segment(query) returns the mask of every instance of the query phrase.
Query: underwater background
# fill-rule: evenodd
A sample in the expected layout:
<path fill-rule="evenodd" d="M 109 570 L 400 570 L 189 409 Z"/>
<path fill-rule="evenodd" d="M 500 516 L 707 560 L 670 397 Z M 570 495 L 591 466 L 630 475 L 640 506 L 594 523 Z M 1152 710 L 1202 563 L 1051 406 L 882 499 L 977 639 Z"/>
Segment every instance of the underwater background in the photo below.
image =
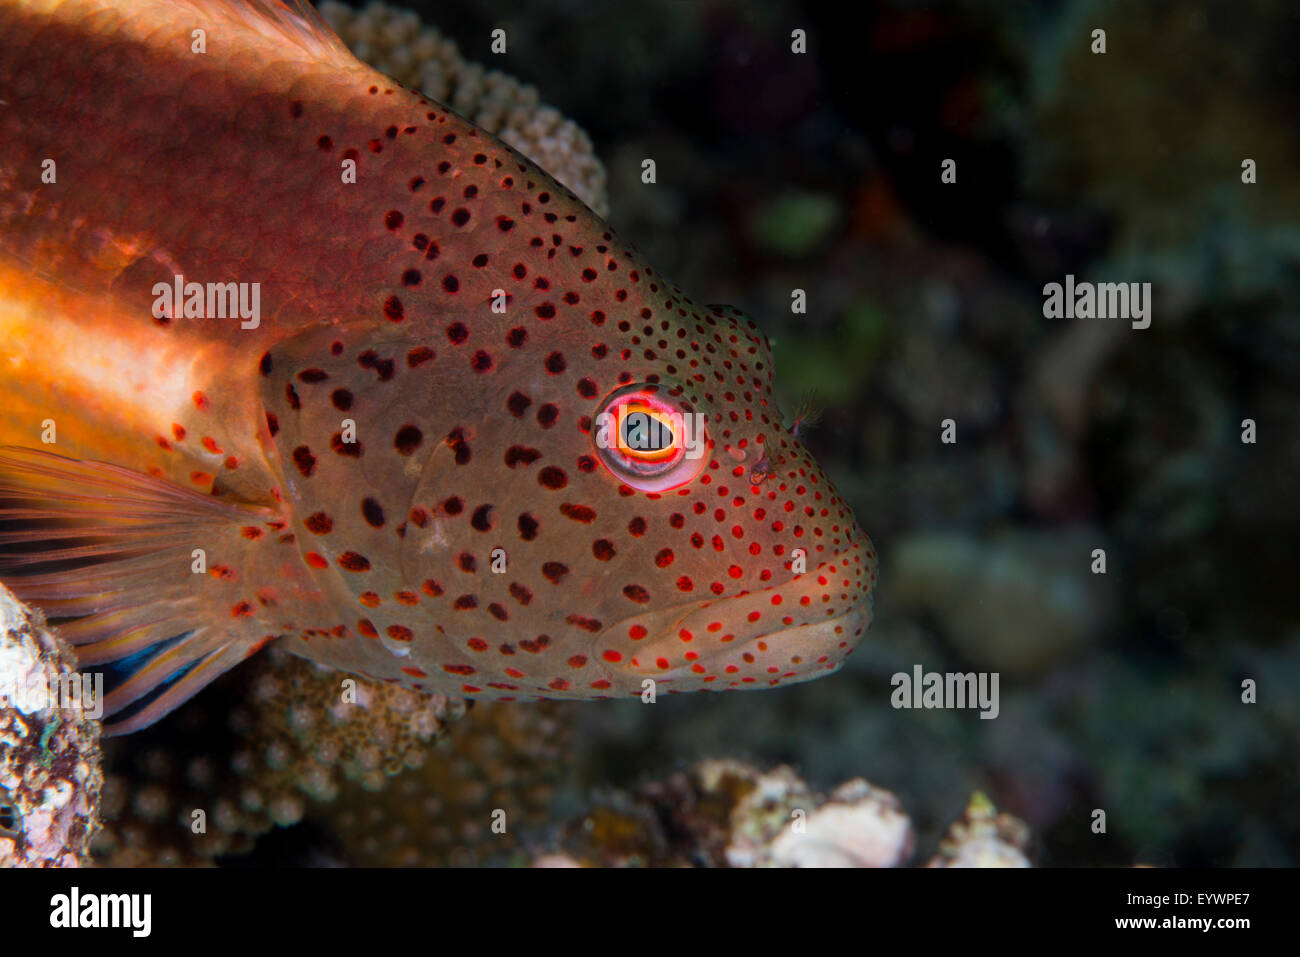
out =
<path fill-rule="evenodd" d="M 1286 2 L 876 2 L 857 5 L 662 1 L 633 4 L 440 2 L 413 6 L 470 52 L 497 26 L 513 38 L 508 67 L 588 131 L 609 172 L 610 223 L 698 300 L 742 306 L 775 341 L 777 387 L 789 415 L 809 390 L 823 412 L 806 440 L 851 504 L 882 555 L 874 626 L 840 674 L 755 696 L 696 695 L 581 709 L 577 749 L 590 779 L 626 785 L 705 755 L 791 763 L 817 788 L 859 775 L 898 794 L 928 848 L 976 788 L 1030 825 L 1039 864 L 1297 865 L 1300 851 L 1300 638 L 1295 577 L 1300 510 L 1300 9 Z M 1002 714 L 891 709 L 889 677 L 920 662 L 928 671 L 1000 671 Z M 1153 282 L 1152 326 L 1140 331 L 1119 320 L 1044 319 L 1042 286 L 1070 273 L 1080 280 Z M 807 29 L 809 54 L 790 56 L 790 30 Z M 791 315 L 791 290 L 807 290 L 808 314 Z M 1092 809 L 1107 809 L 1108 834 L 1091 833 Z M 658 183 L 641 183 L 642 158 L 656 158 Z M 957 159 L 957 183 L 939 183 L 943 159 Z M 1090 552 L 1106 549 L 1107 574 L 1090 573 Z M 957 444 L 940 443 L 942 419 L 957 421 Z M 1258 183 L 1241 183 L 1242 159 L 1257 161 Z M 1258 682 L 1258 704 L 1241 703 L 1244 678 Z M 1243 418 L 1257 422 L 1257 444 L 1241 442 Z M 1094 28 L 1106 29 L 1107 53 L 1091 53 Z"/>
<path fill-rule="evenodd" d="M 1027 858 L 1037 865 L 1251 866 L 1300 864 L 1300 632 L 1295 593 L 1300 467 L 1300 9 L 1286 2 L 869 2 L 856 5 L 727 0 L 591 3 L 574 0 L 407 0 L 406 5 L 472 59 L 521 79 L 588 135 L 603 168 L 588 168 L 617 233 L 700 302 L 741 306 L 775 342 L 777 391 L 788 419 L 804 414 L 809 393 L 819 414 L 800 434 L 854 509 L 882 559 L 874 626 L 840 673 L 811 683 L 757 694 L 663 696 L 656 702 L 479 706 L 449 729 L 439 771 L 363 770 L 304 804 L 249 792 L 210 811 L 220 830 L 261 834 L 196 852 L 225 864 L 521 863 L 554 846 L 587 863 L 699 863 L 678 846 L 708 809 L 672 803 L 701 798 L 681 778 L 700 759 L 728 758 L 762 770 L 786 764 L 816 793 L 858 777 L 894 794 L 916 828 L 914 861 L 925 861 L 976 791 L 1028 826 Z M 290 699 L 317 679 L 302 666 L 248 664 L 159 726 L 106 744 L 104 863 L 195 863 L 154 836 L 184 804 L 180 791 L 209 785 L 252 761 L 238 742 L 260 701 Z M 1151 327 L 1134 330 L 1126 320 L 1044 318 L 1044 285 L 1070 274 L 1080 281 L 1153 283 Z M 1001 712 L 893 709 L 891 676 L 923 670 L 999 673 Z M 487 807 L 522 804 L 533 835 L 507 854 L 483 849 Z M 488 50 L 495 28 L 511 38 L 506 56 Z M 808 53 L 791 54 L 793 29 L 806 30 Z M 939 181 L 943 160 L 956 160 L 956 183 Z M 792 291 L 806 292 L 807 314 L 792 313 Z M 656 183 L 642 182 L 643 159 L 656 160 Z M 1255 160 L 1257 183 L 1242 182 L 1244 159 Z M 1093 574 L 1094 549 L 1105 549 L 1106 573 Z M 944 419 L 955 422 L 957 442 L 941 442 Z M 1091 52 L 1097 28 L 1106 30 L 1106 53 Z M 1093 832 L 1094 810 L 1106 811 L 1106 833 Z M 1256 682 L 1256 703 L 1242 701 L 1245 680 Z M 245 829 L 241 813 L 275 822 Z"/>

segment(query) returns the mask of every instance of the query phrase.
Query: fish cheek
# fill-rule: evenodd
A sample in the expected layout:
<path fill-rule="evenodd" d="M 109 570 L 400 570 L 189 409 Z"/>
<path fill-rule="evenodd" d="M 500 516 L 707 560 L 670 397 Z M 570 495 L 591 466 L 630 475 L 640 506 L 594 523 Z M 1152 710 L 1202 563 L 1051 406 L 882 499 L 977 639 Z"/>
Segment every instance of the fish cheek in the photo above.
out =
<path fill-rule="evenodd" d="M 399 360 L 413 347 L 407 339 L 390 336 L 381 342 L 368 327 L 314 329 L 277 345 L 261 357 L 259 380 L 267 433 L 274 453 L 282 498 L 291 506 L 299 547 L 305 562 L 334 584 L 330 591 L 352 611 L 359 596 L 369 593 L 391 595 L 399 578 L 400 521 L 408 509 L 419 473 L 419 464 L 428 454 L 422 430 L 413 423 L 421 414 L 409 406 L 422 393 L 416 372 Z"/>
<path fill-rule="evenodd" d="M 519 438 L 500 417 L 468 415 L 432 442 L 411 495 L 400 552 L 401 574 L 409 589 L 443 593 L 450 613 L 440 620 L 448 634 L 466 639 L 478 636 L 491 640 L 516 631 L 528 615 L 531 598 L 539 588 L 542 547 L 555 524 L 540 506 L 538 476 L 545 458 L 539 449 L 512 440 Z"/>

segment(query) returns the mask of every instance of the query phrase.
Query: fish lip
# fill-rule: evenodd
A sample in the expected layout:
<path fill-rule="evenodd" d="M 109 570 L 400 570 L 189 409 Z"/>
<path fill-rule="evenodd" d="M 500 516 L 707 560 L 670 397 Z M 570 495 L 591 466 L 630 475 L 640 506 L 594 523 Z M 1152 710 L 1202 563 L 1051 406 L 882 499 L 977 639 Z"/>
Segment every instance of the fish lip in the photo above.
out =
<path fill-rule="evenodd" d="M 871 600 L 864 598 L 847 611 L 837 616 L 761 630 L 751 636 L 731 642 L 694 660 L 661 670 L 653 661 L 633 665 L 633 658 L 625 658 L 621 663 L 611 664 L 599 658 L 609 679 L 617 686 L 625 683 L 629 694 L 640 695 L 645 691 L 641 683 L 650 678 L 658 685 L 670 686 L 666 690 L 673 691 L 672 684 L 680 679 L 695 679 L 699 676 L 692 670 L 695 664 L 706 665 L 737 657 L 769 640 L 775 645 L 795 632 L 806 629 L 829 628 L 857 618 L 864 618 L 863 633 L 869 628 L 872 617 Z M 839 654 L 824 654 L 805 660 L 793 669 L 788 665 L 776 672 L 741 671 L 706 686 L 710 690 L 764 689 L 771 686 L 795 684 L 833 673 L 841 668 L 856 645 L 856 639 L 850 639 L 849 647 Z M 646 638 L 647 648 L 669 637 L 667 633 Z"/>
<path fill-rule="evenodd" d="M 648 678 L 663 684 L 700 678 L 696 667 L 735 657 L 738 667 L 741 655 L 771 638 L 772 648 L 760 650 L 773 667 L 782 653 L 787 657 L 777 673 L 757 673 L 758 662 L 748 662 L 734 677 L 755 677 L 755 681 L 741 681 L 741 687 L 763 688 L 802 681 L 837 670 L 868 630 L 874 617 L 874 576 L 865 577 L 874 567 L 874 556 L 870 556 L 858 582 L 851 587 L 857 590 L 857 596 L 839 615 L 816 617 L 818 605 L 798 603 L 801 596 L 824 592 L 818 576 L 845 574 L 835 569 L 854 549 L 841 549 L 802 575 L 762 589 L 695 601 L 623 619 L 594 636 L 590 657 L 600 664 L 615 693 L 643 694 L 643 681 Z M 792 666 L 789 654 L 791 633 L 809 629 L 826 629 L 827 637 L 816 636 L 817 653 Z M 772 598 L 778 594 L 792 599 L 794 621 L 774 627 L 771 620 Z M 720 646 L 704 623 L 710 619 L 730 621 L 721 631 L 734 637 Z M 700 685 L 726 691 L 734 684 L 718 675 L 716 682 Z M 641 640 L 631 639 L 630 628 L 653 624 Z M 710 649 L 689 660 L 680 661 L 686 651 L 707 645 Z M 748 609 L 762 609 L 769 614 L 753 622 L 745 619 Z M 668 655 L 673 664 L 667 668 L 657 667 L 658 657 Z M 837 624 L 844 630 L 842 640 L 828 634 Z M 862 626 L 855 632 L 842 626 L 859 620 Z M 678 640 L 683 629 L 692 632 L 690 641 Z M 612 661 L 604 655 L 616 650 L 621 658 Z M 861 548 L 871 550 L 868 539 Z"/>

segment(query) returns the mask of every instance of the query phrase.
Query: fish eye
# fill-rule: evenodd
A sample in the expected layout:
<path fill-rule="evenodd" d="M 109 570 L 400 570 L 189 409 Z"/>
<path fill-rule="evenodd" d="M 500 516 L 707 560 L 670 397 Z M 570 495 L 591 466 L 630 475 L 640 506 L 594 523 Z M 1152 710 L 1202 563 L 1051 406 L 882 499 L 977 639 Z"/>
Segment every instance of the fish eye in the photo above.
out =
<path fill-rule="evenodd" d="M 693 412 L 687 402 L 670 399 L 660 384 L 636 384 L 618 390 L 605 399 L 595 417 L 594 441 L 604 463 L 622 481 L 643 491 L 656 492 L 673 488 L 691 481 L 702 470 L 707 454 L 707 437 L 703 415 Z"/>

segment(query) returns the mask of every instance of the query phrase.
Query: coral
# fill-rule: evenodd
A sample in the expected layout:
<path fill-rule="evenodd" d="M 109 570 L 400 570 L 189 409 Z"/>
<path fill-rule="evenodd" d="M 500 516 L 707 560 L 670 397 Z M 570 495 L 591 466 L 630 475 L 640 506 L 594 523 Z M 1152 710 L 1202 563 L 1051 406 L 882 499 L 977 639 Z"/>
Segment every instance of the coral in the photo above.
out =
<path fill-rule="evenodd" d="M 464 60 L 455 43 L 421 21 L 416 13 L 373 1 L 361 12 L 337 2 L 321 3 L 320 12 L 358 58 L 411 87 L 444 104 L 495 135 L 542 167 L 602 217 L 608 213 L 605 168 L 596 157 L 588 134 L 554 108 L 541 102 L 537 90 L 501 72 Z"/>
<path fill-rule="evenodd" d="M 400 775 L 381 793 L 365 793 L 357 782 L 346 782 L 332 805 L 314 807 L 309 814 L 326 825 L 342 844 L 344 857 L 352 864 L 367 866 L 475 866 L 523 862 L 527 846 L 550 820 L 556 786 L 571 748 L 572 712 L 580 703 L 543 701 L 527 703 L 477 702 L 421 769 Z"/>
<path fill-rule="evenodd" d="M 769 845 L 773 865 L 781 867 L 892 867 L 902 865 L 912 854 L 914 838 L 911 822 L 892 793 L 874 787 L 860 778 L 837 787 L 825 804 L 809 815 L 803 829 L 785 828 Z"/>
<path fill-rule="evenodd" d="M 96 825 L 102 782 L 98 723 L 91 715 L 95 699 L 68 694 L 73 680 L 80 686 L 71 651 L 44 623 L 43 615 L 26 610 L 7 590 L 0 586 L 0 866 L 77 866 L 88 862 L 88 844 Z"/>
<path fill-rule="evenodd" d="M 365 791 L 377 791 L 402 770 L 421 766 L 448 724 L 464 714 L 465 702 L 372 682 L 323 669 L 274 649 L 237 679 L 210 693 L 158 729 L 145 732 L 125 745 L 106 787 L 104 833 L 95 845 L 96 856 L 113 865 L 193 864 L 249 849 L 251 837 L 301 821 L 310 802 L 331 802 L 348 781 Z"/>
<path fill-rule="evenodd" d="M 842 784 L 824 798 L 816 794 L 790 767 L 781 766 L 765 771 L 731 758 L 701 761 L 687 771 L 644 785 L 635 793 L 612 791 L 596 795 L 585 812 L 562 828 L 556 846 L 534 856 L 533 866 L 880 867 L 901 867 L 912 857 L 915 841 L 913 826 L 896 796 L 859 778 Z M 1027 866 L 1027 859 L 1019 851 L 1027 838 L 1027 826 L 1008 815 L 999 815 L 977 794 L 963 819 L 955 824 L 939 856 L 966 866 Z"/>
<path fill-rule="evenodd" d="M 1000 814 L 986 796 L 978 792 L 972 796 L 962 817 L 953 824 L 928 867 L 982 868 L 997 867 L 1029 867 L 1030 863 L 1024 852 L 1029 840 L 1028 829 L 1023 822 L 1005 813 Z"/>

